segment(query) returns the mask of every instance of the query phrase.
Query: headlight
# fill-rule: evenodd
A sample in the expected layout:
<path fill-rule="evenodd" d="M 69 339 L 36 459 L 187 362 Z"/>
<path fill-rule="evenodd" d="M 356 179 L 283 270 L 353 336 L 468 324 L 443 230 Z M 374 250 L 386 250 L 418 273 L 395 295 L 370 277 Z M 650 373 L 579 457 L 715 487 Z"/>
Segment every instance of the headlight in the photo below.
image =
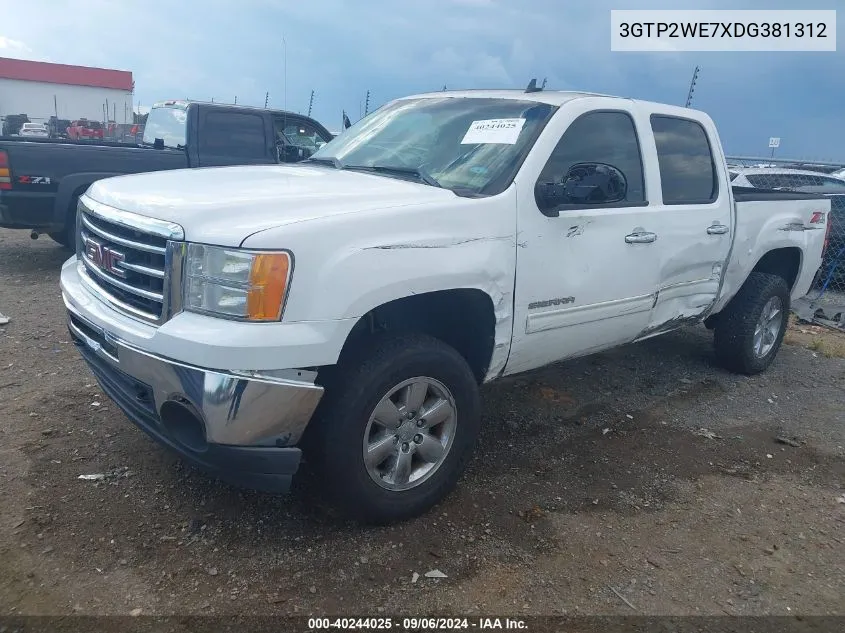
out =
<path fill-rule="evenodd" d="M 256 252 L 194 244 L 188 244 L 185 262 L 186 274 L 184 306 L 187 310 L 248 321 L 276 321 L 281 318 L 292 267 L 292 258 L 289 252 Z"/>

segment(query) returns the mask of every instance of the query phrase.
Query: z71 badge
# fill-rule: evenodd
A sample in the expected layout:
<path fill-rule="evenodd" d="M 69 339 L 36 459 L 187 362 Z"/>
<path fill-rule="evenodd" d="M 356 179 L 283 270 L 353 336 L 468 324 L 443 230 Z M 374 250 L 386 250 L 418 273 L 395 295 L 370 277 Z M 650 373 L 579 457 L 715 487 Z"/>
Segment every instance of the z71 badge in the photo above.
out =
<path fill-rule="evenodd" d="M 51 185 L 51 178 L 42 176 L 19 176 L 17 181 L 21 184 L 46 185 Z"/>

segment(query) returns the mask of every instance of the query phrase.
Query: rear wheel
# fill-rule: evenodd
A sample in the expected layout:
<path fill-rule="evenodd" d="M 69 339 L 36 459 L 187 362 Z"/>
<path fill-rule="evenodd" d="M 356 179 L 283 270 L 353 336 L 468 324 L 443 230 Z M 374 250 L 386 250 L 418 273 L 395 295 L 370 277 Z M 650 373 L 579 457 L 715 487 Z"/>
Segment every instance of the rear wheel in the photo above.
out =
<path fill-rule="evenodd" d="M 470 367 L 457 351 L 435 338 L 414 334 L 373 340 L 367 350 L 341 362 L 326 388 L 326 393 L 309 431 L 310 436 L 305 448 L 307 456 L 314 461 L 328 496 L 345 515 L 367 522 L 385 523 L 407 519 L 423 513 L 440 501 L 454 488 L 469 458 L 479 430 L 479 402 L 478 387 Z"/>
<path fill-rule="evenodd" d="M 71 201 L 67 216 L 66 224 L 63 231 L 48 233 L 49 237 L 55 241 L 68 249 L 75 250 L 76 244 L 76 231 L 77 209 L 79 196 L 74 196 Z"/>
<path fill-rule="evenodd" d="M 790 302 L 789 289 L 785 280 L 777 275 L 756 272 L 751 274 L 735 297 L 716 321 L 714 342 L 717 357 L 723 366 L 732 371 L 749 375 L 757 374 L 767 369 L 778 353 L 787 327 Z"/>

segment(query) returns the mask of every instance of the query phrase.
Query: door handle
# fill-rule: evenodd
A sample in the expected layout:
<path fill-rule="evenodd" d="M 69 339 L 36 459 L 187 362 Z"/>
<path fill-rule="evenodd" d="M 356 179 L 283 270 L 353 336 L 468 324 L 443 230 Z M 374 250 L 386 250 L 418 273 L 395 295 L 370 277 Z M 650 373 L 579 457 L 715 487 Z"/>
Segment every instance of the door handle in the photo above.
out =
<path fill-rule="evenodd" d="M 654 242 L 657 238 L 657 234 L 649 232 L 639 231 L 641 232 L 635 232 L 625 236 L 625 242 L 630 244 L 641 243 L 649 243 Z"/>
<path fill-rule="evenodd" d="M 725 234 L 729 232 L 729 227 L 725 225 L 719 224 L 715 224 L 707 228 L 707 233 L 713 235 L 718 235 Z"/>

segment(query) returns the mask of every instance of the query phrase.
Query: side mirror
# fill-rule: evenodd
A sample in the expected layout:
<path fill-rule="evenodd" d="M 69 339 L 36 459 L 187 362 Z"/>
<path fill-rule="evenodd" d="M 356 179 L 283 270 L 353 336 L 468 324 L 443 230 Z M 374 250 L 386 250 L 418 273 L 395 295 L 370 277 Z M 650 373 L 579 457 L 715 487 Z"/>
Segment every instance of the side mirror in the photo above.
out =
<path fill-rule="evenodd" d="M 570 205 L 586 206 L 617 203 L 625 200 L 627 193 L 627 179 L 621 171 L 611 165 L 602 163 L 577 163 L 572 165 L 561 182 L 538 182 L 535 188 L 535 197 L 539 210 L 549 217 L 558 217 L 561 208 Z"/>

